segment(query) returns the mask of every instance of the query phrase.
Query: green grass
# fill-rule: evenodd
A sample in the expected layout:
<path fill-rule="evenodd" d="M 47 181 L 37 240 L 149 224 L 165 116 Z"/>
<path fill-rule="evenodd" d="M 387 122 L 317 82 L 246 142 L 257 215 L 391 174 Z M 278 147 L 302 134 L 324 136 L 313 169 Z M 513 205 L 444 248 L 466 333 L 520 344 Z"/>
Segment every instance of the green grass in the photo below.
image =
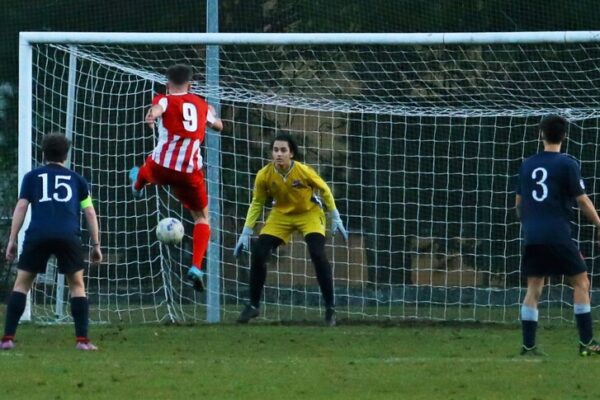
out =
<path fill-rule="evenodd" d="M 350 325 L 328 328 L 305 325 L 223 325 L 167 326 L 157 325 L 91 326 L 91 335 L 101 350 L 96 354 L 74 351 L 71 325 L 50 326 L 22 325 L 18 332 L 18 347 L 13 351 L 0 353 L 2 399 L 195 399 L 199 398 L 232 399 L 287 399 L 296 398 L 319 399 L 508 399 L 600 399 L 600 386 L 595 383 L 600 371 L 600 357 L 580 358 L 577 353 L 575 329 L 567 325 L 538 331 L 541 346 L 550 356 L 543 360 L 524 359 L 517 356 L 520 340 L 518 325 L 506 326 L 467 324 L 400 323 L 384 325 L 378 324 Z"/>

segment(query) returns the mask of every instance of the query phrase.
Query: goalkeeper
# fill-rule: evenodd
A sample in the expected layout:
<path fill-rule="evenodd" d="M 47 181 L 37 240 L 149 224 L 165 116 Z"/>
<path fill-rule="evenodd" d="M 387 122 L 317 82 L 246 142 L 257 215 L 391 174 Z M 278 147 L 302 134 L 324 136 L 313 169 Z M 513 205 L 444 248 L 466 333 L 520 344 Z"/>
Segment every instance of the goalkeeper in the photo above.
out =
<path fill-rule="evenodd" d="M 273 161 L 261 169 L 256 176 L 252 202 L 249 208 L 243 230 L 234 251 L 234 256 L 239 256 L 243 249 L 248 249 L 253 229 L 267 199 L 272 199 L 273 207 L 253 248 L 251 260 L 250 283 L 250 301 L 238 318 L 238 323 L 245 323 L 259 315 L 259 304 L 267 272 L 266 263 L 272 252 L 280 245 L 288 242 L 292 233 L 297 230 L 303 235 L 315 268 L 317 279 L 323 296 L 326 309 L 325 318 L 326 325 L 333 326 L 336 322 L 334 303 L 334 292 L 331 266 L 325 254 L 325 230 L 326 220 L 321 201 L 314 192 L 319 190 L 323 198 L 324 205 L 330 214 L 332 223 L 331 229 L 333 236 L 339 230 L 346 241 L 347 234 L 336 206 L 331 190 L 315 170 L 304 164 L 294 160 L 299 155 L 297 144 L 289 134 L 279 134 L 271 144 L 272 156 Z"/>

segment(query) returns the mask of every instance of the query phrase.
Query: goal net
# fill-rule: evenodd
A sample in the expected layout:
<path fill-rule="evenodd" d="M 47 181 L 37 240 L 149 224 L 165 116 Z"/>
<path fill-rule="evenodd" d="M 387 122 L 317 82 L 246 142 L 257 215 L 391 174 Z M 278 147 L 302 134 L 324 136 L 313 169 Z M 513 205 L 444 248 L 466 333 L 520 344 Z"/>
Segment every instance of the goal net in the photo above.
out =
<path fill-rule="evenodd" d="M 518 320 L 518 307 L 524 294 L 520 272 L 520 227 L 513 208 L 515 176 L 522 159 L 540 150 L 537 123 L 547 113 L 560 113 L 571 120 L 565 151 L 581 160 L 582 172 L 592 199 L 597 193 L 600 96 L 600 46 L 596 43 L 538 44 L 354 45 L 224 45 L 220 47 L 219 86 L 207 86 L 206 45 L 157 45 L 32 43 L 32 110 L 20 109 L 32 117 L 31 164 L 42 163 L 40 144 L 44 133 L 66 131 L 74 140 L 69 166 L 88 179 L 98 213 L 105 263 L 87 268 L 86 280 L 94 321 L 111 322 L 201 321 L 206 319 L 206 295 L 197 295 L 184 277 L 191 260 L 191 218 L 166 187 L 151 187 L 143 201 L 132 198 L 127 176 L 130 167 L 141 164 L 156 142 L 156 135 L 142 121 L 154 94 L 164 91 L 164 72 L 173 62 L 192 64 L 195 74 L 192 92 L 218 100 L 225 126 L 217 152 L 207 164 L 209 195 L 220 211 L 213 218 L 212 272 L 218 279 L 219 315 L 225 320 L 236 317 L 248 295 L 249 255 L 236 259 L 231 253 L 244 223 L 256 172 L 270 159 L 269 143 L 277 132 L 288 131 L 298 139 L 304 161 L 314 167 L 331 187 L 350 236 L 347 244 L 339 237 L 327 240 L 327 252 L 334 270 L 337 311 L 340 319 L 414 319 L 512 322 Z M 313 267 L 301 237 L 295 236 L 292 243 L 277 250 L 269 265 L 261 317 L 271 320 L 319 320 L 324 310 Z M 68 318 L 67 294 L 52 264 L 34 287 L 32 312 L 35 319 L 52 321 Z M 572 293 L 565 281 L 553 279 L 540 305 L 541 317 L 572 320 Z M 187 234 L 181 246 L 164 247 L 156 239 L 154 228 L 160 219 L 169 216 L 183 220 Z M 580 217 L 577 235 L 595 286 L 598 278 L 592 228 Z"/>

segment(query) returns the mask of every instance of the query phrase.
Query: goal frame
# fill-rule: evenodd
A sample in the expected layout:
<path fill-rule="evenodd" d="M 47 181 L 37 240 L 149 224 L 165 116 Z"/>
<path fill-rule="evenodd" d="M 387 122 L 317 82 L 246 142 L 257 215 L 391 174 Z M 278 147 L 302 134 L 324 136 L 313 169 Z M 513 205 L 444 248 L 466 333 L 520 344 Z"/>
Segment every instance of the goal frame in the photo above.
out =
<path fill-rule="evenodd" d="M 207 84 L 211 99 L 218 104 L 218 89 L 219 82 L 218 65 L 219 45 L 395 45 L 522 44 L 545 43 L 579 43 L 600 42 L 600 31 L 541 31 L 539 32 L 485 32 L 463 33 L 190 33 L 58 32 L 21 32 L 19 36 L 18 163 L 18 190 L 20 190 L 22 178 L 32 168 L 32 133 L 33 81 L 32 46 L 36 44 L 51 43 L 67 44 L 74 47 L 80 44 L 140 44 L 207 45 L 207 56 L 216 62 L 207 78 Z M 220 313 L 220 278 L 219 274 L 220 260 L 216 257 L 208 256 L 208 274 L 207 318 L 208 322 L 218 322 Z M 218 154 L 220 147 L 220 137 L 209 129 L 206 142 L 208 154 Z M 18 238 L 20 254 L 22 248 L 24 233 L 30 219 L 30 213 L 28 212 Z M 219 235 L 213 235 L 209 248 L 209 256 L 216 249 L 220 251 Z M 69 99 L 67 105 L 67 136 L 72 122 L 68 116 L 73 114 L 73 100 Z M 63 316 L 64 303 L 62 298 L 57 300 L 56 309 L 57 316 Z M 217 198 L 219 188 L 209 184 L 208 192 L 209 198 Z M 31 320 L 31 310 L 29 300 L 22 320 Z M 213 157 L 209 167 L 218 170 L 219 157 Z M 70 73 L 68 87 L 73 87 L 75 75 Z M 75 57 L 71 57 L 70 63 L 76 63 Z M 219 218 L 212 218 L 213 224 L 218 222 Z M 219 231 L 219 226 L 212 225 L 215 231 Z M 220 209 L 212 207 L 211 214 Z M 59 276 L 59 284 L 65 280 Z M 213 178 L 219 179 L 218 172 Z M 62 295 L 61 288 L 57 295 Z"/>

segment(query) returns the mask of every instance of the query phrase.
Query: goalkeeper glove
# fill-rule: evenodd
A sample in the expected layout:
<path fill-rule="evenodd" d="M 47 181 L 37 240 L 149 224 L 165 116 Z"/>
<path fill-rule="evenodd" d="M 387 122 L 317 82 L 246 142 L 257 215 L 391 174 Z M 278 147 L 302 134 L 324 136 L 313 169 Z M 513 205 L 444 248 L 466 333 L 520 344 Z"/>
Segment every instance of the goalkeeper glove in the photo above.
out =
<path fill-rule="evenodd" d="M 241 234 L 240 238 L 239 238 L 235 248 L 233 254 L 237 257 L 241 255 L 243 249 L 248 250 L 250 246 L 250 239 L 253 232 L 253 229 L 248 227 L 244 227 Z"/>
<path fill-rule="evenodd" d="M 346 242 L 348 239 L 348 235 L 346 229 L 345 229 L 338 210 L 337 209 L 330 212 L 331 224 L 331 228 L 332 236 L 335 236 L 336 232 L 339 230 L 343 237 Z"/>

